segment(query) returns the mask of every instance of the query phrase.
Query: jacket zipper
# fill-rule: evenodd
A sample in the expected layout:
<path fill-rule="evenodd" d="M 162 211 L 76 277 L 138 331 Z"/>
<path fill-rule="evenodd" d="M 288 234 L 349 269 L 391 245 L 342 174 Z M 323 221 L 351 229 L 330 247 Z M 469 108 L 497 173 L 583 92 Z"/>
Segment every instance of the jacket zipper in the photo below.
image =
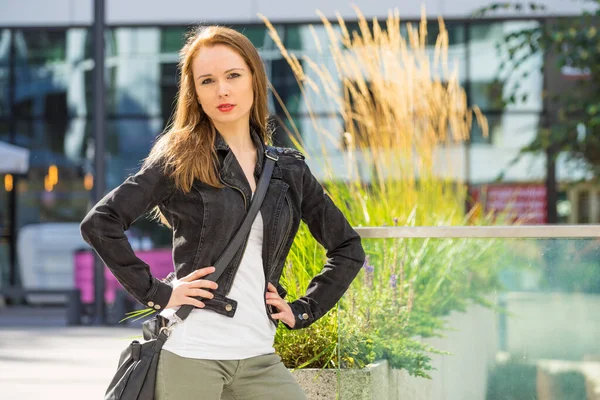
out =
<path fill-rule="evenodd" d="M 230 185 L 223 181 L 221 177 L 219 177 L 220 182 L 224 184 L 226 186 L 238 191 L 241 194 L 244 201 L 245 210 L 246 212 L 248 211 L 247 202 L 245 195 L 242 190 L 234 186 Z"/>
<path fill-rule="evenodd" d="M 284 237 L 275 254 L 273 261 L 274 264 L 278 260 L 279 255 L 283 248 L 286 241 L 285 237 L 286 238 L 291 230 L 292 222 L 291 206 L 286 195 L 285 197 L 285 201 L 288 206 L 289 214 L 289 219 L 286 231 L 283 237 Z M 271 316 L 271 311 L 272 311 L 266 303 L 266 294 L 268 291 L 267 286 L 270 281 L 271 274 L 274 268 L 271 268 L 269 271 L 268 276 L 266 277 L 264 294 L 265 308 L 267 312 L 268 318 L 272 321 L 277 325 L 277 321 L 273 320 Z"/>
<path fill-rule="evenodd" d="M 285 196 L 285 201 L 288 207 L 289 215 L 289 219 L 288 223 L 287 228 L 284 235 L 283 234 L 284 239 L 280 244 L 275 254 L 274 260 L 274 264 L 277 261 L 280 254 L 283 249 L 284 245 L 286 241 L 285 238 L 288 236 L 292 226 L 292 218 L 291 206 L 290 204 L 287 196 Z"/>
<path fill-rule="evenodd" d="M 220 182 L 224 184 L 226 186 L 238 191 L 242 196 L 244 203 L 246 213 L 248 212 L 247 201 L 245 195 L 242 190 L 234 186 L 230 185 L 223 181 L 221 177 L 219 175 L 219 178 Z M 235 263 L 235 268 L 237 274 L 237 270 L 245 252 L 248 242 L 248 238 L 247 236 L 243 246 L 242 251 Z M 230 290 L 231 290 L 231 286 L 228 291 L 223 295 L 227 296 L 228 295 Z"/>

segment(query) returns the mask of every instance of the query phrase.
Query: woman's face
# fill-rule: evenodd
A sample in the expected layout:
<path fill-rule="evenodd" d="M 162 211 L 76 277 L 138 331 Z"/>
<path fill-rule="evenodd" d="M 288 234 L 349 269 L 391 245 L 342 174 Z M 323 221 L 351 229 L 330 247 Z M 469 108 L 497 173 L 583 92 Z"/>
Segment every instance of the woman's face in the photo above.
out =
<path fill-rule="evenodd" d="M 192 63 L 192 68 L 197 98 L 203 110 L 210 118 L 217 129 L 221 126 L 242 123 L 248 125 L 250 118 L 250 114 L 253 103 L 253 83 L 251 71 L 244 60 L 236 51 L 225 45 L 215 45 L 208 47 L 201 48 Z"/>

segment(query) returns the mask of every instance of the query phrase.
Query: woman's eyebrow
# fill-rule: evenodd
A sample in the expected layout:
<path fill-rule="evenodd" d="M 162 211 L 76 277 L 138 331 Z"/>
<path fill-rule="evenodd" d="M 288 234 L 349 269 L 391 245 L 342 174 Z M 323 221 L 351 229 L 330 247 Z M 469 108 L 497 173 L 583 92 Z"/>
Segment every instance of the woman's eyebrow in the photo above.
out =
<path fill-rule="evenodd" d="M 227 73 L 228 73 L 235 70 L 245 70 L 242 68 L 232 68 L 224 72 Z M 210 74 L 205 74 L 198 76 L 197 80 L 198 79 L 205 77 L 212 76 L 212 74 L 208 73 Z"/>

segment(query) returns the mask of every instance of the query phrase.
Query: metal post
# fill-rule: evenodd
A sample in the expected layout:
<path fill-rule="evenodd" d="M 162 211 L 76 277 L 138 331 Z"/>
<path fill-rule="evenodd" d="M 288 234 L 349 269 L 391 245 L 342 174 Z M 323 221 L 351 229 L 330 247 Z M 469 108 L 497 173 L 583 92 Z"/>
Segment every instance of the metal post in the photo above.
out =
<path fill-rule="evenodd" d="M 105 167 L 104 163 L 105 147 L 105 104 L 104 55 L 105 4 L 104 0 L 94 0 L 93 45 L 94 69 L 93 89 L 94 103 L 93 129 L 94 137 L 94 179 L 93 202 L 95 203 L 101 199 L 104 195 L 105 189 Z M 104 273 L 104 266 L 100 259 L 96 255 L 94 266 L 94 297 L 95 301 L 94 324 L 99 325 L 105 324 L 106 318 L 104 299 L 105 284 Z"/>
<path fill-rule="evenodd" d="M 19 272 L 17 267 L 16 246 L 16 229 L 18 222 L 16 204 L 16 196 L 18 183 L 15 173 L 13 183 L 13 189 L 9 194 L 8 199 L 9 225 L 8 229 L 9 249 L 9 271 L 8 278 L 9 286 L 14 288 L 20 286 Z M 15 33 L 13 30 L 10 34 L 9 55 L 9 77 L 8 92 L 9 138 L 10 143 L 16 144 L 16 118 L 15 114 L 16 108 L 15 106 L 16 98 L 15 90 L 16 86 L 16 74 L 15 70 L 16 66 Z"/>

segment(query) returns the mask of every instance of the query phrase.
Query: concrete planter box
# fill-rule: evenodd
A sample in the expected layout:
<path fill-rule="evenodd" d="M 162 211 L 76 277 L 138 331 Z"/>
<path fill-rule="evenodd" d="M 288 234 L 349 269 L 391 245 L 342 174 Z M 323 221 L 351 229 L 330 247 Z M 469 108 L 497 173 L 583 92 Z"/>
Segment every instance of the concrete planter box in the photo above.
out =
<path fill-rule="evenodd" d="M 295 377 L 307 394 L 309 400 L 337 400 L 336 394 L 339 387 L 341 400 L 364 400 L 368 399 L 389 400 L 485 400 L 486 394 L 488 370 L 493 366 L 497 351 L 497 317 L 493 311 L 479 306 L 472 306 L 464 313 L 452 313 L 447 319 L 448 326 L 454 329 L 447 331 L 445 338 L 432 338 L 424 340 L 427 344 L 442 350 L 449 351 L 451 355 L 432 355 L 432 366 L 436 369 L 429 372 L 431 379 L 410 376 L 406 371 L 390 368 L 387 361 L 379 361 L 363 369 L 349 370 L 331 370 L 307 369 L 292 371 Z"/>
<path fill-rule="evenodd" d="M 392 369 L 385 360 L 370 365 L 363 369 L 346 369 L 338 370 L 304 369 L 291 371 L 307 395 L 308 400 L 336 400 L 338 388 L 340 393 L 339 400 L 383 400 L 392 399 L 423 400 L 431 398 L 432 381 L 426 379 L 413 377 L 404 370 Z"/>

